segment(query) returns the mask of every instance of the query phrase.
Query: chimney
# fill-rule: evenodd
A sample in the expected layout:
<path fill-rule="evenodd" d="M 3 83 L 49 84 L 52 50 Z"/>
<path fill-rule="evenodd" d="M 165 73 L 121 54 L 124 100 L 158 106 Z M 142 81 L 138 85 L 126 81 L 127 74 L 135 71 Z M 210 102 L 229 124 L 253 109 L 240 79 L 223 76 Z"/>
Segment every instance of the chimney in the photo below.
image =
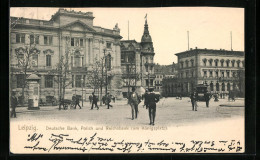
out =
<path fill-rule="evenodd" d="M 192 48 L 189 49 L 192 50 Z"/>

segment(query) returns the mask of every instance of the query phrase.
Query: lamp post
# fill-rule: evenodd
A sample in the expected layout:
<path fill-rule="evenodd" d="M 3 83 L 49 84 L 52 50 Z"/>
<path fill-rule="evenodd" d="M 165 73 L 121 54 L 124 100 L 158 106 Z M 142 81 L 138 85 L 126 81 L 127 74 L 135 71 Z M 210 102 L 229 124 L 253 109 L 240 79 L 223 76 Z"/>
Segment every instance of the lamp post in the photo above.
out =
<path fill-rule="evenodd" d="M 104 53 L 105 63 L 105 86 L 106 100 L 108 100 L 107 90 L 109 89 L 107 87 L 108 83 L 107 70 L 107 62 L 108 60 L 106 54 L 106 49 L 104 49 Z M 107 102 L 107 109 L 109 109 L 109 105 Z"/>
<path fill-rule="evenodd" d="M 83 87 L 84 79 L 82 77 L 81 81 L 82 91 L 82 108 L 83 106 Z"/>

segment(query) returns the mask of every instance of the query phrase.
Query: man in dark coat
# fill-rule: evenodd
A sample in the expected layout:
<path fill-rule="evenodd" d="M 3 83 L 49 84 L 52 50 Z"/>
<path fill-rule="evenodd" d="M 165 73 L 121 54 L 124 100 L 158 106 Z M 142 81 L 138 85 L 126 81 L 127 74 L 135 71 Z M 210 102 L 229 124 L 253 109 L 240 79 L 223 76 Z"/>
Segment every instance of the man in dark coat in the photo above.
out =
<path fill-rule="evenodd" d="M 97 97 L 94 93 L 93 91 L 92 96 L 92 104 L 91 109 L 92 111 L 94 104 L 98 111 L 99 108 L 97 104 L 98 99 L 97 98 Z"/>
<path fill-rule="evenodd" d="M 89 97 L 90 104 L 92 104 L 93 96 L 91 94 Z"/>
<path fill-rule="evenodd" d="M 154 125 L 156 113 L 156 104 L 159 100 L 158 96 L 155 96 L 157 95 L 153 92 L 153 88 L 150 88 L 148 89 L 150 93 L 147 95 L 147 102 L 149 110 L 149 113 L 150 125 Z"/>
<path fill-rule="evenodd" d="M 11 117 L 12 117 L 16 118 L 16 111 L 15 110 L 18 104 L 18 102 L 15 92 L 10 93 L 12 94 L 11 99 Z"/>
<path fill-rule="evenodd" d="M 111 93 L 107 93 L 106 97 L 107 107 L 108 105 L 107 109 L 109 109 L 109 107 L 114 107 L 110 104 L 111 102 L 111 98 L 112 98 L 110 94 Z"/>
<path fill-rule="evenodd" d="M 76 110 L 76 106 L 79 106 L 81 110 L 81 107 L 79 103 L 80 103 L 80 99 L 79 96 L 76 96 L 76 101 L 75 108 Z"/>
<path fill-rule="evenodd" d="M 129 99 L 129 103 L 131 107 L 132 115 L 132 120 L 135 120 L 133 119 L 138 117 L 138 105 L 140 102 L 141 101 L 139 96 L 135 91 L 135 87 L 132 87 L 132 93 L 130 95 Z"/>
<path fill-rule="evenodd" d="M 206 103 L 206 107 L 209 107 L 210 95 L 207 91 L 205 91 L 204 96 Z"/>
<path fill-rule="evenodd" d="M 147 90 L 146 88 L 145 93 L 143 96 L 144 101 L 144 105 L 142 106 L 146 106 L 146 110 L 148 107 L 148 103 L 147 103 L 148 101 L 148 97 L 147 97 L 149 93 L 148 88 Z"/>
<path fill-rule="evenodd" d="M 196 90 L 194 90 L 191 95 L 190 97 L 192 105 L 192 110 L 195 111 L 193 110 L 197 111 L 197 104 L 198 92 L 197 94 Z"/>

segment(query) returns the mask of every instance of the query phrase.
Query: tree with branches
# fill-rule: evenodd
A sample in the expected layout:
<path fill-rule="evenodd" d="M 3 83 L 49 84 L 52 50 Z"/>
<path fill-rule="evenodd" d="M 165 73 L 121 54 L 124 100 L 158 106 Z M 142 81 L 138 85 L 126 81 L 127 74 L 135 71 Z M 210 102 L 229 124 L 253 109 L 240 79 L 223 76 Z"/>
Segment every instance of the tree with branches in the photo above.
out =
<path fill-rule="evenodd" d="M 58 84 L 59 88 L 59 109 L 61 109 L 61 103 L 64 99 L 66 92 L 66 88 L 73 83 L 72 79 L 71 78 L 71 73 L 69 63 L 70 51 L 68 47 L 69 43 L 69 37 L 66 37 L 66 45 L 65 54 L 59 57 L 59 60 L 56 66 L 55 70 L 52 71 L 52 74 L 54 74 L 58 76 L 58 79 L 54 79 L 54 81 Z"/>
<path fill-rule="evenodd" d="M 19 68 L 21 75 L 22 73 L 22 78 L 20 79 L 19 80 L 22 87 L 21 104 L 22 105 L 24 105 L 24 101 L 25 89 L 27 86 L 27 79 L 26 81 L 28 71 L 34 66 L 37 66 L 37 62 L 33 61 L 33 56 L 37 56 L 38 58 L 38 55 L 40 52 L 41 51 L 36 48 L 36 44 L 34 38 L 34 35 L 32 34 L 27 37 L 30 41 L 27 45 L 25 42 L 24 46 L 25 47 L 22 47 L 15 49 L 15 57 L 17 60 L 18 61 L 17 68 Z M 12 70 L 11 72 L 13 72 L 13 67 Z M 25 41 L 26 43 L 26 40 L 24 40 Z M 26 38 L 25 36 L 24 38 Z M 33 38 L 31 38 L 32 36 Z"/>
<path fill-rule="evenodd" d="M 103 65 L 103 59 L 102 59 L 99 61 L 96 57 L 94 64 L 88 74 L 88 77 L 86 82 L 88 86 L 92 86 L 94 91 L 95 92 L 100 89 L 101 90 L 100 95 L 101 99 L 102 97 L 102 88 L 105 84 L 104 70 Z M 101 104 L 99 105 L 102 105 L 102 101 Z"/>

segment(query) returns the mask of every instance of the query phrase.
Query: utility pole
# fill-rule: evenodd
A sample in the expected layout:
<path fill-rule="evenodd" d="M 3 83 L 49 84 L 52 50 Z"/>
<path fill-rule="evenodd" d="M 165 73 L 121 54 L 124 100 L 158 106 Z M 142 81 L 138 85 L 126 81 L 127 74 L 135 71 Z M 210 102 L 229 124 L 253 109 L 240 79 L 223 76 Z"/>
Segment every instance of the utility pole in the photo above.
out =
<path fill-rule="evenodd" d="M 187 31 L 188 44 L 188 51 L 189 49 L 189 31 Z"/>
<path fill-rule="evenodd" d="M 232 31 L 230 32 L 231 40 L 231 51 L 233 51 L 232 46 Z"/>

